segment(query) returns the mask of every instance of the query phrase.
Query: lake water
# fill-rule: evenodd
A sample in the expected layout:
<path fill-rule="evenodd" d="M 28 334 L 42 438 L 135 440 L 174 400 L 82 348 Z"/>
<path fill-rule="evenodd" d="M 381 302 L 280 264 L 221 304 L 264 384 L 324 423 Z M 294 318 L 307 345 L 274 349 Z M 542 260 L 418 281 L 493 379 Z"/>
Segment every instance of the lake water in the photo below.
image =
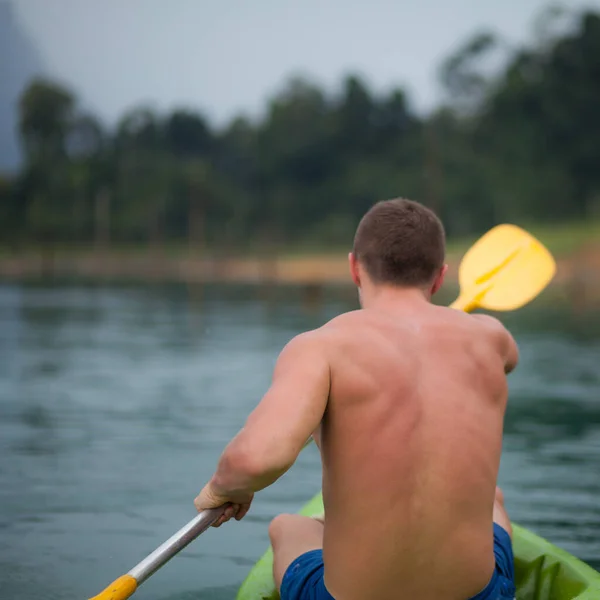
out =
<path fill-rule="evenodd" d="M 333 289 L 309 303 L 299 290 L 276 291 L 270 296 L 250 287 L 3 285 L 0 291 L 0 596 L 3 600 L 86 599 L 133 566 L 195 515 L 192 500 L 213 471 L 218 455 L 267 388 L 278 351 L 295 334 L 355 307 L 355 293 Z M 511 393 L 500 479 L 512 518 L 600 569 L 600 312 L 576 315 L 550 301 L 539 301 L 503 318 L 521 345 L 521 366 L 510 378 Z M 246 573 L 268 545 L 267 524 L 277 512 L 295 511 L 321 487 L 317 451 L 311 446 L 279 483 L 259 494 L 247 519 L 208 531 L 144 584 L 134 596 L 141 600 L 232 599 Z"/>

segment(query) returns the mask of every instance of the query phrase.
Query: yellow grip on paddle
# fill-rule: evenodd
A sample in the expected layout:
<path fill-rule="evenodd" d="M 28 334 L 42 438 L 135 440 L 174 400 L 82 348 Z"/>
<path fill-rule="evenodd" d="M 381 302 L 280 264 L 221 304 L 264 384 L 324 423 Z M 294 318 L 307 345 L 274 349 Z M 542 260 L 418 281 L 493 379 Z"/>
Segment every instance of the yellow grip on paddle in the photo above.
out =
<path fill-rule="evenodd" d="M 130 575 L 123 575 L 116 580 L 98 595 L 89 600 L 125 600 L 135 593 L 137 586 L 137 582 L 135 578 Z"/>

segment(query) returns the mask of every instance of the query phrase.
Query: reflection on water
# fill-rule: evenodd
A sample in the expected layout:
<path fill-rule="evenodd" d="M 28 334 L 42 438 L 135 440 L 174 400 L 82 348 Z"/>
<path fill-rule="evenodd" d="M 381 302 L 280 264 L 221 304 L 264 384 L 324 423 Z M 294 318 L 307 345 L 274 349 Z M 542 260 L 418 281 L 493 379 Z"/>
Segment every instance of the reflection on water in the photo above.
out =
<path fill-rule="evenodd" d="M 356 295 L 352 290 L 275 290 L 266 298 L 250 287 L 205 288 L 180 286 L 99 287 L 0 286 L 0 526 L 2 537 L 0 564 L 1 598 L 30 600 L 89 597 L 131 567 L 194 515 L 192 499 L 211 473 L 220 452 L 266 389 L 278 351 L 296 332 L 319 325 L 336 314 L 355 307 Z M 600 373 L 600 314 L 576 316 L 552 303 L 538 303 L 502 318 L 514 333 L 521 347 L 521 366 L 510 378 L 511 391 L 501 475 L 509 509 L 513 518 L 599 568 L 600 564 Z M 279 511 L 296 511 L 320 486 L 319 463 L 315 448 L 309 448 L 277 485 L 259 494 L 246 520 L 207 533 L 157 574 L 136 594 L 141 600 L 232 599 L 241 580 L 267 545 L 267 523 Z"/>

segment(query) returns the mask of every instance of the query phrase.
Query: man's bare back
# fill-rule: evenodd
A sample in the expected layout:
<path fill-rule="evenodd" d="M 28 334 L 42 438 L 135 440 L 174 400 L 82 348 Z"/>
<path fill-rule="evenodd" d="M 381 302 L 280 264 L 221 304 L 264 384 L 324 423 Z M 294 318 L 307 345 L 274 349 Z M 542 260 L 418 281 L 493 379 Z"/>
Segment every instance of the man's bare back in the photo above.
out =
<path fill-rule="evenodd" d="M 272 484 L 292 466 L 311 434 L 322 449 L 325 522 L 297 515 L 278 515 L 268 528 L 274 555 L 273 576 L 283 600 L 363 600 L 367 599 L 472 600 L 514 597 L 514 570 L 509 520 L 496 490 L 507 389 L 505 374 L 515 366 L 518 353 L 513 339 L 497 320 L 483 316 L 472 316 L 431 304 L 431 298 L 442 285 L 447 268 L 444 262 L 445 240 L 442 223 L 426 207 L 403 199 L 378 203 L 360 220 L 349 261 L 352 279 L 358 289 L 362 310 L 344 314 L 318 329 L 298 336 L 288 343 L 278 358 L 270 388 L 222 454 L 214 474 L 194 502 L 198 510 L 226 506 L 216 525 L 245 516 L 256 492 Z"/>
<path fill-rule="evenodd" d="M 497 321 L 423 303 L 406 314 L 400 306 L 396 314 L 372 310 L 355 311 L 337 318 L 314 334 L 325 347 L 330 362 L 331 384 L 329 401 L 321 429 L 325 523 L 323 547 L 326 587 L 333 596 L 344 600 L 402 598 L 464 599 L 476 594 L 489 582 L 495 564 L 492 549 L 492 515 L 501 450 L 503 421 L 507 394 L 505 372 L 514 358 L 513 341 Z"/>

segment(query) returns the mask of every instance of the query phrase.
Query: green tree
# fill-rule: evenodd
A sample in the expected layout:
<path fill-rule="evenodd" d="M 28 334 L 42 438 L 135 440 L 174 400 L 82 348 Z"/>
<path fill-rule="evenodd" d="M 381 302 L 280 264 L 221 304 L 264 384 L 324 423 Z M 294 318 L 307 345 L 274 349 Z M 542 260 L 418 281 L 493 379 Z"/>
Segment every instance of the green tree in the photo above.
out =
<path fill-rule="evenodd" d="M 156 250 L 164 237 L 162 226 L 167 198 L 171 170 L 164 142 L 164 136 L 159 116 L 145 106 L 131 110 L 125 114 L 118 125 L 115 137 L 115 158 L 117 166 L 117 186 L 115 202 L 115 216 L 117 220 L 117 230 L 121 238 L 128 241 L 149 241 Z"/>
<path fill-rule="evenodd" d="M 97 204 L 106 192 L 109 185 L 105 170 L 107 140 L 101 124 L 94 116 L 87 114 L 81 114 L 74 117 L 70 125 L 66 138 L 66 149 L 69 160 L 68 169 L 71 205 L 69 212 L 72 224 L 72 238 L 79 242 L 95 237 L 104 226 L 97 221 L 101 213 L 98 209 Z M 103 236 L 107 241 L 109 236 L 106 232 Z"/>
<path fill-rule="evenodd" d="M 73 119 L 75 100 L 71 92 L 55 83 L 36 79 L 24 90 L 19 102 L 19 130 L 24 151 L 29 162 L 36 162 L 48 160 L 54 161 L 66 157 L 66 138 Z"/>

